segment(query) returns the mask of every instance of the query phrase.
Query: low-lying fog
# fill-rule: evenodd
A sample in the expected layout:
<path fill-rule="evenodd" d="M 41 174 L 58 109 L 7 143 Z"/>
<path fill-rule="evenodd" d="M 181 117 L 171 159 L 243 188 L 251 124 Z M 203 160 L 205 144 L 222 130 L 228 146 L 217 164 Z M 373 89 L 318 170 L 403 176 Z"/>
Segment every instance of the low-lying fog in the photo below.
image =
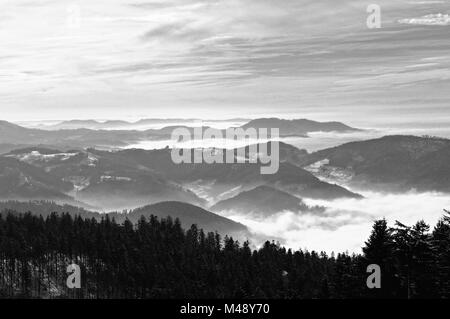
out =
<path fill-rule="evenodd" d="M 370 128 L 366 126 L 352 125 L 365 130 L 356 132 L 346 133 L 324 132 L 319 132 L 309 133 L 309 138 L 295 137 L 287 137 L 278 139 L 281 141 L 312 152 L 326 148 L 333 147 L 344 143 L 382 137 L 386 135 L 430 135 L 450 138 L 450 127 L 445 123 L 432 124 L 426 123 L 392 123 L 392 127 L 385 123 L 377 123 Z M 211 139 L 209 140 L 182 142 L 178 142 L 174 140 L 152 140 L 142 141 L 128 145 L 124 148 L 157 149 L 161 149 L 167 147 L 189 148 L 198 147 L 235 148 L 258 142 L 266 142 L 262 140 L 233 141 L 224 139 Z M 164 127 L 182 125 L 192 127 L 207 126 L 219 129 L 225 129 L 231 127 L 237 127 L 246 123 L 246 121 L 236 120 L 228 120 L 216 121 L 201 120 L 197 121 L 185 121 L 163 122 L 130 127 L 124 127 L 123 129 L 145 130 L 150 129 L 160 129 Z M 16 123 L 31 128 L 50 129 L 59 122 L 55 121 L 25 121 Z M 115 127 L 105 129 L 120 129 L 120 127 Z"/>
<path fill-rule="evenodd" d="M 388 135 L 414 135 L 418 136 L 429 135 L 450 138 L 450 128 L 416 129 L 404 128 L 388 128 L 384 129 L 370 129 L 362 131 L 346 133 L 326 132 L 319 132 L 309 133 L 307 138 L 301 137 L 286 137 L 278 138 L 277 140 L 293 145 L 301 149 L 305 149 L 310 152 L 312 152 L 327 148 L 334 147 L 348 142 L 359 141 L 382 137 Z M 260 143 L 266 142 L 268 140 L 228 140 L 224 139 L 209 139 L 178 142 L 174 140 L 169 140 L 143 141 L 126 146 L 125 148 L 155 149 L 159 149 L 167 147 L 171 148 L 175 147 L 180 148 L 210 148 L 214 147 L 227 149 L 232 148 L 242 147 L 249 144 Z"/>
<path fill-rule="evenodd" d="M 320 132 L 310 133 L 308 137 L 283 137 L 270 140 L 276 140 L 293 145 L 301 149 L 305 149 L 311 152 L 353 141 L 364 140 L 383 136 L 387 134 L 384 132 L 373 130 L 369 130 L 365 131 L 348 133 Z M 179 142 L 175 140 L 153 140 L 143 141 L 126 146 L 125 149 L 135 148 L 151 150 L 152 149 L 159 149 L 167 147 L 171 148 L 175 147 L 180 148 L 214 148 L 212 147 L 227 149 L 243 147 L 250 144 L 263 143 L 269 141 L 264 139 L 252 139 L 234 140 L 222 138 L 218 138 L 214 139 L 209 139 L 185 141 Z"/>
<path fill-rule="evenodd" d="M 226 213 L 227 217 L 247 225 L 254 235 L 253 242 L 260 245 L 266 237 L 277 238 L 284 245 L 293 249 L 304 248 L 311 250 L 331 252 L 360 252 L 363 245 L 370 233 L 373 221 L 382 218 L 386 218 L 392 227 L 396 220 L 408 225 L 422 219 L 431 225 L 431 230 L 440 217 L 442 217 L 444 208 L 450 208 L 450 196 L 446 194 L 433 193 L 385 194 L 370 192 L 362 192 L 365 198 L 360 200 L 354 199 L 345 199 L 330 201 L 304 199 L 306 204 L 326 206 L 327 210 L 321 214 L 314 215 L 306 213 L 284 211 L 272 217 L 261 220 L 235 214 L 231 212 Z"/>

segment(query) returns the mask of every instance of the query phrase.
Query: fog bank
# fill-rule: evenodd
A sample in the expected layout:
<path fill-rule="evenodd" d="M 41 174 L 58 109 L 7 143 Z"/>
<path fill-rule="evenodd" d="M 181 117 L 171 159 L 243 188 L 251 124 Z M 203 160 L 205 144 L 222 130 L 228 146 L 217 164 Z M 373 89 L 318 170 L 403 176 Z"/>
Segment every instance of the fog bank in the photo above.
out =
<path fill-rule="evenodd" d="M 396 220 L 408 225 L 422 219 L 431 225 L 431 231 L 435 224 L 443 214 L 443 209 L 450 208 L 450 194 L 431 193 L 389 194 L 366 192 L 363 199 L 345 199 L 330 201 L 304 199 L 306 204 L 327 206 L 327 210 L 322 214 L 313 215 L 300 212 L 283 212 L 264 220 L 258 220 L 248 216 L 243 216 L 230 212 L 226 214 L 229 218 L 247 225 L 254 236 L 253 240 L 260 241 L 254 244 L 262 245 L 264 236 L 280 238 L 280 243 L 292 249 L 305 248 L 309 250 L 332 252 L 360 252 L 370 233 L 373 221 L 377 219 L 386 218 L 392 227 Z"/>

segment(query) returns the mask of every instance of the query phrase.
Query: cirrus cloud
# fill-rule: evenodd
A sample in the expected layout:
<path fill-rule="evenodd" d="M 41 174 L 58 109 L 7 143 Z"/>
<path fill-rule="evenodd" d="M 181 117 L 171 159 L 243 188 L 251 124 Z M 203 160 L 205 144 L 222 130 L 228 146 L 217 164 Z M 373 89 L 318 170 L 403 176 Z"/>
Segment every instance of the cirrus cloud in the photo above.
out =
<path fill-rule="evenodd" d="M 402 24 L 425 25 L 429 25 L 446 26 L 450 25 L 450 14 L 445 14 L 439 13 L 437 14 L 431 14 L 420 17 L 419 18 L 401 19 L 398 22 Z"/>

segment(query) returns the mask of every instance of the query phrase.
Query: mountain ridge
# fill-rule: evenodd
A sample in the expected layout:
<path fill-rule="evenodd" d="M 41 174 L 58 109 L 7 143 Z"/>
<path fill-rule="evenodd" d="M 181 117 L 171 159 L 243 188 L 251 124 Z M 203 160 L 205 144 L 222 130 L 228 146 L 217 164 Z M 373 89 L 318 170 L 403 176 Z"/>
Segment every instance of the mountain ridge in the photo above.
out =
<path fill-rule="evenodd" d="M 345 174 L 349 184 L 360 189 L 401 192 L 414 190 L 421 191 L 435 191 L 450 192 L 450 164 L 448 160 L 450 153 L 450 139 L 425 136 L 421 137 L 408 135 L 393 135 L 364 141 L 352 142 L 312 153 L 304 157 L 298 165 L 307 168 L 316 163 L 323 161 L 323 165 L 317 168 L 317 174 L 330 177 Z"/>
<path fill-rule="evenodd" d="M 97 123 L 101 126 L 102 122 L 97 122 L 93 120 L 73 120 L 67 122 L 68 127 L 55 130 L 47 130 L 35 128 L 28 128 L 4 121 L 0 121 L 0 144 L 5 144 L 34 145 L 39 144 L 46 145 L 80 147 L 122 147 L 142 141 L 171 139 L 171 134 L 175 128 L 186 128 L 193 132 L 193 126 L 177 125 L 166 126 L 158 129 L 150 128 L 143 130 L 137 130 L 135 126 L 128 129 L 95 129 L 83 127 Z M 251 127 L 256 129 L 263 128 L 271 128 L 276 127 L 280 129 L 280 136 L 294 136 L 307 137 L 308 132 L 323 131 L 331 132 L 329 131 L 345 132 L 359 130 L 338 122 L 318 122 L 304 119 L 296 120 L 287 120 L 275 118 L 266 119 L 263 118 L 252 120 L 240 127 L 244 129 Z M 220 132 L 226 132 L 222 129 L 216 129 Z M 121 121 L 113 121 L 120 125 Z M 205 130 L 209 126 L 204 126 Z M 150 118 L 145 121 L 151 121 Z"/>
<path fill-rule="evenodd" d="M 335 121 L 327 122 L 321 122 L 305 119 L 296 119 L 290 120 L 275 118 L 261 118 L 250 121 L 242 126 L 244 128 L 279 128 L 280 132 L 280 136 L 307 136 L 308 133 L 321 131 L 324 132 L 350 132 L 361 131 L 360 129 L 354 128 L 340 122 Z"/>

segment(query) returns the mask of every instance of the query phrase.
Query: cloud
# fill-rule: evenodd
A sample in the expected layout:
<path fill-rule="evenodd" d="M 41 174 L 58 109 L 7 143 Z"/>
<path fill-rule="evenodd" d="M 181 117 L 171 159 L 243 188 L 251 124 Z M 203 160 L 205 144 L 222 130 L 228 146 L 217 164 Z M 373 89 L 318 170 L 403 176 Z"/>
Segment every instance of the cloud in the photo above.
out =
<path fill-rule="evenodd" d="M 160 25 L 144 33 L 141 38 L 146 41 L 153 40 L 171 41 L 176 40 L 193 41 L 206 38 L 212 35 L 207 29 L 203 28 L 196 28 L 192 21 L 184 21 L 182 22 L 172 23 Z"/>
<path fill-rule="evenodd" d="M 24 109 L 29 116 L 64 118 L 75 108 L 90 117 L 101 116 L 121 117 L 124 103 L 133 117 L 155 115 L 170 117 L 176 112 L 179 116 L 181 104 L 186 109 L 195 107 L 200 115 L 206 112 L 232 116 L 241 115 L 244 110 L 248 116 L 274 109 L 274 104 L 282 112 L 301 112 L 303 117 L 312 109 L 314 113 L 332 111 L 335 117 L 345 112 L 367 118 L 368 107 L 377 113 L 381 105 L 389 105 L 393 108 L 405 99 L 418 98 L 429 92 L 436 98 L 419 104 L 428 109 L 448 98 L 450 94 L 438 89 L 442 80 L 448 80 L 449 58 L 438 60 L 439 65 L 413 68 L 407 66 L 422 64 L 421 59 L 436 56 L 448 51 L 448 31 L 443 28 L 410 28 L 396 22 L 402 17 L 422 16 L 428 12 L 443 12 L 442 4 L 431 2 L 426 6 L 381 0 L 383 28 L 379 30 L 368 30 L 365 23 L 367 17 L 366 4 L 356 0 L 337 1 L 289 0 L 278 1 L 268 0 L 102 0 L 78 3 L 81 15 L 79 28 L 68 28 L 68 3 L 53 0 L 34 5 L 30 0 L 16 0 L 3 3 L 7 18 L 0 19 L 0 37 L 2 41 L 2 54 L 15 59 L 0 62 L 0 76 L 9 78 L 7 84 L 0 87 L 0 111 L 10 118 L 22 118 Z"/>
<path fill-rule="evenodd" d="M 131 6 L 144 9 L 149 9 L 153 10 L 158 9 L 167 8 L 175 5 L 175 3 L 176 2 L 167 0 L 168 1 L 160 1 L 144 2 L 138 3 L 140 2 L 132 3 L 128 4 Z"/>
<path fill-rule="evenodd" d="M 449 194 L 432 193 L 383 194 L 372 192 L 365 192 L 363 200 L 351 199 L 345 199 L 332 201 L 312 200 L 305 199 L 305 203 L 309 205 L 320 205 L 328 207 L 324 214 L 304 214 L 296 212 L 282 212 L 264 220 L 256 219 L 231 213 L 226 214 L 232 219 L 243 223 L 248 226 L 254 234 L 253 240 L 259 245 L 264 242 L 264 237 L 277 238 L 282 244 L 294 249 L 303 248 L 310 250 L 333 252 L 359 252 L 370 234 L 371 228 L 374 220 L 386 218 L 392 227 L 396 220 L 409 225 L 423 219 L 433 227 L 443 215 L 443 209 L 450 208 L 450 198 Z"/>
<path fill-rule="evenodd" d="M 431 14 L 427 15 L 417 18 L 403 19 L 397 21 L 401 24 L 424 25 L 437 26 L 446 26 L 450 25 L 450 15 L 448 14 L 443 14 L 440 13 L 436 14 Z"/>

